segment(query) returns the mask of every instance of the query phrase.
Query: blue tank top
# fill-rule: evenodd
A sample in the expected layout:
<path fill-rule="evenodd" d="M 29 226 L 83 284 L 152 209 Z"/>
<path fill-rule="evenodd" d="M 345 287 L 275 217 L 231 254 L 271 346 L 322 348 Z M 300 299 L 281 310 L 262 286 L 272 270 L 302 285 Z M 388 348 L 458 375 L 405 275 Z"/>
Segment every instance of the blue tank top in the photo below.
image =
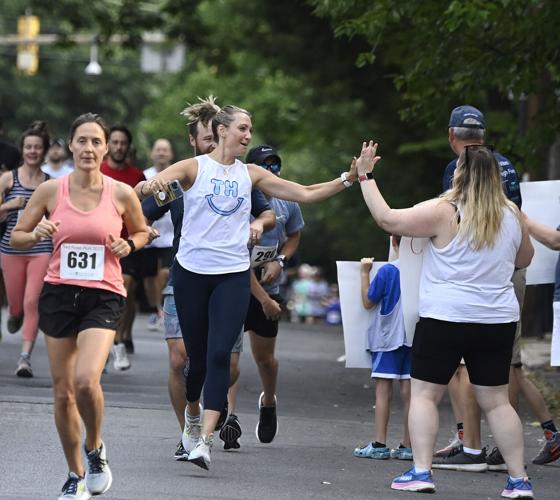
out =
<path fill-rule="evenodd" d="M 23 209 L 15 209 L 9 211 L 6 221 L 6 230 L 0 242 L 0 252 L 4 254 L 13 255 L 33 255 L 45 253 L 52 253 L 53 247 L 51 239 L 42 240 L 30 249 L 22 250 L 16 250 L 9 245 L 12 230 L 15 227 Z M 4 202 L 11 200 L 18 196 L 24 197 L 28 201 L 32 196 L 34 189 L 27 188 L 21 185 L 18 175 L 18 169 L 12 170 L 13 180 L 13 187 L 6 194 L 4 198 Z M 50 178 L 49 174 L 45 174 L 46 180 Z"/>

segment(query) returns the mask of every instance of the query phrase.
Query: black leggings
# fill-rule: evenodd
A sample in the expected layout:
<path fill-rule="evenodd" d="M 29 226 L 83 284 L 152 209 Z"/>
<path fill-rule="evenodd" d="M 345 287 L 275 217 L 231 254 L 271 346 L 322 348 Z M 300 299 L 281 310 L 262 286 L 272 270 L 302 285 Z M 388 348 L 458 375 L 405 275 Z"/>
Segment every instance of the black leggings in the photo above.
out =
<path fill-rule="evenodd" d="M 173 286 L 178 318 L 188 356 L 188 366 L 186 379 L 187 401 L 192 402 L 199 400 L 204 385 L 204 408 L 221 412 L 226 402 L 230 376 L 230 359 L 231 351 L 241 330 L 248 309 L 250 294 L 250 270 L 234 273 L 214 275 L 204 275 L 187 271 L 176 260 L 173 267 Z"/>

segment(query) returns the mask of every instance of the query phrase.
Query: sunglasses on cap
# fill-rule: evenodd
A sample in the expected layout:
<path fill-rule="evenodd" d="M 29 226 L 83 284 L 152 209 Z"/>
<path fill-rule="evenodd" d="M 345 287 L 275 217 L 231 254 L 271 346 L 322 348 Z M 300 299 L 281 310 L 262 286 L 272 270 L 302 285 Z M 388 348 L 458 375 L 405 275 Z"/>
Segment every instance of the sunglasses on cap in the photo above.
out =
<path fill-rule="evenodd" d="M 262 168 L 264 168 L 274 174 L 278 174 L 279 173 L 281 169 L 281 165 L 277 162 L 274 163 L 261 165 Z"/>

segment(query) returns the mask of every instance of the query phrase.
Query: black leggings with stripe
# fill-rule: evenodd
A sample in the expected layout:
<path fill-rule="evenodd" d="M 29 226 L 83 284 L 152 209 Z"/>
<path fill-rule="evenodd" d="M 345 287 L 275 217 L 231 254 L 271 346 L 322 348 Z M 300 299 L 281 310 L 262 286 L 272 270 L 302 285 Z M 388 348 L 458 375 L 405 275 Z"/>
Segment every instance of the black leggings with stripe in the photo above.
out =
<path fill-rule="evenodd" d="M 221 411 L 226 403 L 230 374 L 230 359 L 231 351 L 241 330 L 248 309 L 250 294 L 250 270 L 234 273 L 214 275 L 204 275 L 187 271 L 176 260 L 173 267 L 173 286 L 178 318 L 188 356 L 188 367 L 186 379 L 187 399 L 191 403 L 199 399 L 204 385 L 204 409 Z"/>

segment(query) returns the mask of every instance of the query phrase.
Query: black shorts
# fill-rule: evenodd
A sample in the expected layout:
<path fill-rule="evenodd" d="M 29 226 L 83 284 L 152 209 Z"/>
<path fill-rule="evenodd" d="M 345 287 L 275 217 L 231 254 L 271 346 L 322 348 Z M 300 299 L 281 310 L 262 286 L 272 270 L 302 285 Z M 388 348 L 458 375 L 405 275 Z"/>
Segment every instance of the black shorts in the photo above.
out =
<path fill-rule="evenodd" d="M 261 303 L 252 296 L 251 294 L 249 306 L 244 325 L 244 331 L 253 331 L 258 336 L 266 338 L 275 338 L 278 333 L 278 320 L 271 320 L 267 319 L 263 312 Z M 283 300 L 279 295 L 271 295 L 271 298 L 281 304 L 282 304 Z"/>
<path fill-rule="evenodd" d="M 133 277 L 137 282 L 141 281 L 146 277 L 156 276 L 158 269 L 157 253 L 151 251 L 158 249 L 147 248 L 149 249 L 143 248 L 128 255 L 120 260 L 123 275 L 128 275 Z"/>
<path fill-rule="evenodd" d="M 508 384 L 509 374 L 516 323 L 489 324 L 448 322 L 429 318 L 421 318 L 416 326 L 412 349 L 412 362 L 411 377 L 436 384 L 447 385 L 463 357 L 472 384 L 483 386 L 498 386 Z"/>
<path fill-rule="evenodd" d="M 39 299 L 39 328 L 48 336 L 58 338 L 71 337 L 89 328 L 98 328 L 110 330 L 116 330 L 117 324 L 124 310 L 126 297 L 113 292 L 96 288 L 88 288 L 64 284 L 56 285 L 45 283 Z"/>

